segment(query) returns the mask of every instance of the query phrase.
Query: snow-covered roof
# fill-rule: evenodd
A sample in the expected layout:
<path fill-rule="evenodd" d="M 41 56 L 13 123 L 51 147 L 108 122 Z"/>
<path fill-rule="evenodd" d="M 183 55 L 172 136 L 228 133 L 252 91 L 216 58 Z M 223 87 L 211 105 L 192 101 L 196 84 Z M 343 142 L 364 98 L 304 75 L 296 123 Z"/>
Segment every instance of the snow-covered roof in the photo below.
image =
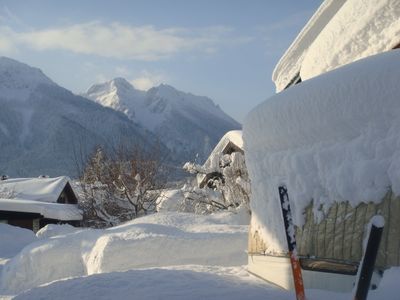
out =
<path fill-rule="evenodd" d="M 346 0 L 325 0 L 304 27 L 293 42 L 286 51 L 277 64 L 272 75 L 272 79 L 276 86 L 276 91 L 278 92 L 284 89 L 299 72 L 306 52 L 308 48 L 322 30 L 340 8 Z"/>
<path fill-rule="evenodd" d="M 216 171 L 220 170 L 219 166 L 219 162 L 221 157 L 225 152 L 228 147 L 232 145 L 243 151 L 243 147 L 242 130 L 233 130 L 226 133 L 221 139 L 215 147 L 204 164 L 203 165 L 203 169 L 210 173 Z M 202 182 L 206 175 L 204 174 L 198 174 L 197 179 L 198 183 Z"/>
<path fill-rule="evenodd" d="M 224 154 L 225 149 L 231 144 L 235 146 L 239 149 L 243 151 L 243 147 L 242 130 L 234 130 L 227 132 L 221 139 L 215 147 L 204 164 L 203 167 L 208 170 L 219 166 L 219 159 L 222 154 Z"/>
<path fill-rule="evenodd" d="M 275 69 L 272 78 L 276 85 L 277 92 L 282 91 L 299 72 L 302 80 L 308 79 L 359 59 L 392 49 L 400 43 L 400 2 L 396 0 L 382 0 L 378 1 L 370 0 L 326 0 L 320 7 L 307 24 L 280 60 Z"/>
<path fill-rule="evenodd" d="M 0 210 L 5 211 L 11 211 L 31 213 L 37 213 L 46 218 L 61 220 L 65 221 L 72 220 L 82 220 L 82 213 L 75 204 L 67 204 L 57 203 L 58 198 L 66 185 L 69 181 L 69 177 L 61 176 L 62 177 L 50 178 L 14 178 L 0 181 Z"/>
<path fill-rule="evenodd" d="M 78 220 L 82 220 L 82 213 L 75 204 L 66 204 L 54 203 L 42 202 L 33 200 L 17 199 L 6 199 L 0 198 L 0 211 L 7 211 L 33 213 L 37 213 L 41 215 L 45 218 L 60 220 L 65 221 Z"/>
<path fill-rule="evenodd" d="M 62 191 L 66 185 L 69 181 L 69 177 L 62 176 L 61 177 L 49 178 L 14 178 L 0 181 L 0 198 L 13 199 L 20 199 L 52 203 L 56 203 Z"/>
<path fill-rule="evenodd" d="M 394 195 L 400 195 L 400 87 L 398 82 L 400 77 L 400 50 L 397 49 L 369 57 L 323 74 L 284 91 L 270 98 L 255 108 L 248 114 L 244 123 L 244 135 L 247 166 L 252 184 L 252 194 L 250 203 L 252 208 L 252 226 L 259 231 L 263 239 L 274 250 L 287 249 L 281 215 L 275 212 L 280 211 L 279 204 L 278 186 L 286 184 L 291 202 L 294 223 L 301 226 L 304 221 L 303 211 L 312 201 L 316 213 L 328 210 L 333 203 L 347 201 L 354 207 L 363 202 L 380 202 L 391 187 Z"/>

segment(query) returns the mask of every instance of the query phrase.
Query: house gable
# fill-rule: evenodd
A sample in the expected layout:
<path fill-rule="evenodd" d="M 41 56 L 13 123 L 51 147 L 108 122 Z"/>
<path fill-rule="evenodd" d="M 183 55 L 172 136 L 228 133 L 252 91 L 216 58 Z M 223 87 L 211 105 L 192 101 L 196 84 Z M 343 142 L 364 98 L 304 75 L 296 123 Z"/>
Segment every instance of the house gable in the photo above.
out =
<path fill-rule="evenodd" d="M 78 202 L 77 198 L 69 182 L 67 182 L 64 187 L 59 196 L 57 200 L 57 203 L 68 204 L 77 204 Z"/>

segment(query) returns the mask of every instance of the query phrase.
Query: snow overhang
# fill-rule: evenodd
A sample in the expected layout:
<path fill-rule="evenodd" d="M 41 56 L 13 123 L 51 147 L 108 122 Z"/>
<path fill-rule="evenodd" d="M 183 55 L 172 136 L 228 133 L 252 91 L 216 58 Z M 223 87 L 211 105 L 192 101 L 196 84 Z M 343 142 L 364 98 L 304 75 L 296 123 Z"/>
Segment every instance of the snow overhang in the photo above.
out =
<path fill-rule="evenodd" d="M 45 218 L 59 220 L 63 221 L 82 220 L 82 211 L 78 209 L 77 205 L 72 204 L 68 204 L 50 203 L 37 201 L 33 200 L 17 199 L 4 199 L 0 198 L 0 211 L 18 212 L 31 213 L 37 213 L 41 215 Z"/>
<path fill-rule="evenodd" d="M 400 1 L 396 0 L 382 0 L 378 1 L 370 0 L 365 1 L 355 0 L 347 0 L 340 9 L 325 27 L 308 48 L 303 60 L 300 72 L 300 77 L 304 80 L 315 77 L 326 72 L 337 68 L 363 58 L 390 50 L 399 45 L 400 41 Z"/>
<path fill-rule="evenodd" d="M 289 84 L 300 72 L 301 65 L 308 48 L 313 42 L 326 25 L 341 7 L 346 0 L 325 0 L 304 27 L 296 38 L 286 51 L 277 64 L 272 75 L 272 80 L 276 86 L 276 92 L 279 92 L 286 88 Z"/>
<path fill-rule="evenodd" d="M 272 75 L 272 79 L 276 86 L 276 92 L 281 91 L 300 79 L 303 81 L 357 60 L 395 48 L 400 42 L 400 2 L 396 0 L 384 0 L 378 1 L 368 0 L 364 1 L 358 0 L 327 0 L 322 4 L 290 46 L 277 64 Z"/>

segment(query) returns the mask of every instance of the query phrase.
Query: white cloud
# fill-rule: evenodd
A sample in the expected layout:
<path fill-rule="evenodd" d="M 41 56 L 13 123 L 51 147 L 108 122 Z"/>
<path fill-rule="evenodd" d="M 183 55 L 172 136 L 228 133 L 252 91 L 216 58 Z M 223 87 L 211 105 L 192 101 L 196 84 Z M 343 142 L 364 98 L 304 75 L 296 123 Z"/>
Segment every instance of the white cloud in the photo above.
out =
<path fill-rule="evenodd" d="M 151 88 L 167 81 L 167 77 L 162 73 L 152 73 L 145 70 L 144 69 L 139 76 L 129 81 L 133 84 L 133 86 L 138 89 L 146 91 Z"/>
<path fill-rule="evenodd" d="M 172 28 L 158 29 L 152 26 L 138 26 L 140 27 L 129 26 L 118 23 L 105 24 L 100 22 L 92 22 L 76 25 L 39 30 L 33 30 L 22 32 L 12 32 L 9 36 L 14 44 L 18 45 L 22 44 L 38 51 L 51 50 L 65 50 L 83 54 L 95 55 L 114 58 L 150 61 L 158 60 L 170 57 L 178 53 L 185 52 L 189 52 L 210 53 L 210 49 L 216 50 L 225 44 L 234 42 L 239 43 L 244 43 L 249 42 L 247 38 L 239 37 L 235 36 L 232 29 L 225 27 L 210 27 L 197 29 L 177 28 L 179 27 Z"/>
<path fill-rule="evenodd" d="M 3 26 L 1 27 L 0 28 L 0 55 L 3 54 L 11 53 L 16 51 L 16 46 L 13 39 L 13 32 L 9 27 Z"/>

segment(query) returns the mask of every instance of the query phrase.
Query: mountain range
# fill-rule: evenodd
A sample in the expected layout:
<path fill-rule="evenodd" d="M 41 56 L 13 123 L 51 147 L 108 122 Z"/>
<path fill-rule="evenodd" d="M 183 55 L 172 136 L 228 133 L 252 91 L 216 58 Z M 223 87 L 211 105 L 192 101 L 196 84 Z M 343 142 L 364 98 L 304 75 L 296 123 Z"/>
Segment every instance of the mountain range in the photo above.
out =
<path fill-rule="evenodd" d="M 104 106 L 112 108 L 123 113 L 130 119 L 157 136 L 181 162 L 195 159 L 197 154 L 199 162 L 204 161 L 218 141 L 227 131 L 240 128 L 240 124 L 226 114 L 210 98 L 198 96 L 180 91 L 169 85 L 164 84 L 151 88 L 146 92 L 135 89 L 133 85 L 123 78 L 116 78 L 105 83 L 93 85 L 83 96 Z"/>
<path fill-rule="evenodd" d="M 226 131 L 240 127 L 238 123 L 225 114 L 210 99 L 181 92 L 168 85 L 161 85 L 146 92 L 137 90 L 126 80 L 118 78 L 103 84 L 94 85 L 83 95 L 79 96 L 56 84 L 40 70 L 6 57 L 0 57 L 0 173 L 12 176 L 65 175 L 76 176 L 79 169 L 79 163 L 99 145 L 111 148 L 121 144 L 128 145 L 140 144 L 149 147 L 157 143 L 177 166 L 187 160 L 193 160 L 197 152 L 200 160 L 204 160 L 212 148 Z"/>
<path fill-rule="evenodd" d="M 66 175 L 75 176 L 79 168 L 78 163 L 98 145 L 112 147 L 120 143 L 139 143 L 144 144 L 153 143 L 157 140 L 153 135 L 128 119 L 125 115 L 114 110 L 99 105 L 85 98 L 76 95 L 56 84 L 38 69 L 8 58 L 0 57 L 0 147 L 1 151 L 0 160 L 0 174 L 6 174 L 11 176 Z"/>

